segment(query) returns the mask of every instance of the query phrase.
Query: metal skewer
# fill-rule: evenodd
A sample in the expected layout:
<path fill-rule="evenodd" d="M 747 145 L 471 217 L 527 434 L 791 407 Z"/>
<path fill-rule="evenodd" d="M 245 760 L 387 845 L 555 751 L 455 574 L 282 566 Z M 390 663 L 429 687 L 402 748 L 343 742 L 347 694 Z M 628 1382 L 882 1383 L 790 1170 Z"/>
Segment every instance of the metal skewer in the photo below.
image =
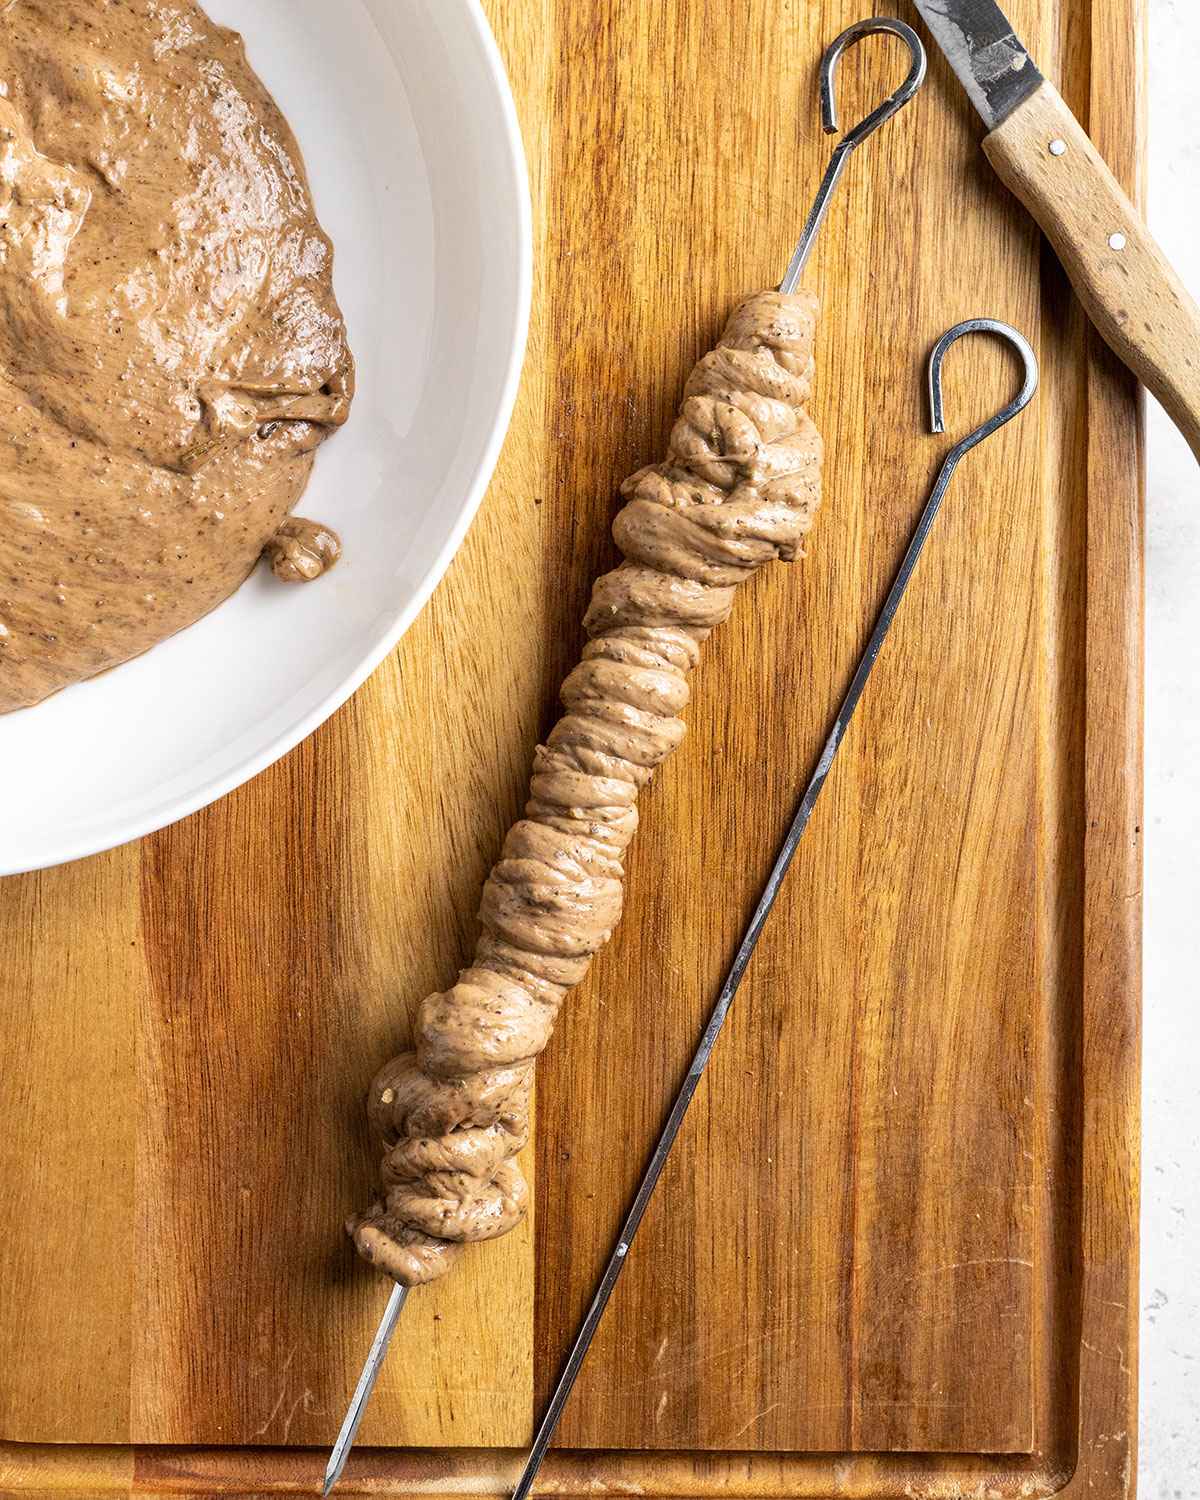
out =
<path fill-rule="evenodd" d="M 834 135 L 839 128 L 836 98 L 836 78 L 838 63 L 846 50 L 867 36 L 875 34 L 893 34 L 905 41 L 911 56 L 910 70 L 903 83 L 883 102 L 840 140 L 832 155 L 779 289 L 783 293 L 794 293 L 809 258 L 819 230 L 824 221 L 835 189 L 850 156 L 862 143 L 912 99 L 924 81 L 927 65 L 925 49 L 917 33 L 904 22 L 888 17 L 877 17 L 853 23 L 834 40 L 823 56 L 820 72 L 820 99 L 823 131 Z"/>
<path fill-rule="evenodd" d="M 926 53 L 918 34 L 903 21 L 887 17 L 865 19 L 850 26 L 837 37 L 823 56 L 820 73 L 820 92 L 823 129 L 831 134 L 839 130 L 835 88 L 838 61 L 846 49 L 868 35 L 886 33 L 901 37 L 910 52 L 911 66 L 903 83 L 882 103 L 842 138 L 834 151 L 779 290 L 786 293 L 794 290 L 807 262 L 818 231 L 825 218 L 834 189 L 851 153 L 915 95 L 926 74 Z M 360 1422 L 376 1382 L 408 1290 L 397 1285 L 389 1299 L 327 1467 L 323 1495 L 327 1497 L 343 1472 Z"/>
<path fill-rule="evenodd" d="M 963 456 L 1027 407 L 1038 385 L 1036 356 L 1023 336 L 1010 326 L 990 319 L 973 319 L 953 327 L 934 346 L 928 368 L 931 426 L 934 434 L 944 432 L 942 365 L 946 352 L 957 339 L 969 333 L 986 332 L 1000 336 L 1016 349 L 1024 365 L 1024 380 L 1019 393 L 1008 405 L 954 446 L 946 456 L 892 586 L 853 677 L 758 904 L 752 916 L 598 1286 L 560 1375 L 512 1498 L 526 1500 L 609 1301 L 625 1265 L 639 1227 L 729 1013 L 748 966 L 872 670 L 888 634 L 939 511 L 951 479 Z"/>
<path fill-rule="evenodd" d="M 341 1428 L 327 1463 L 322 1494 L 327 1497 L 341 1477 L 379 1373 L 392 1336 L 406 1301 L 410 1288 L 398 1283 L 393 1287 Z"/>

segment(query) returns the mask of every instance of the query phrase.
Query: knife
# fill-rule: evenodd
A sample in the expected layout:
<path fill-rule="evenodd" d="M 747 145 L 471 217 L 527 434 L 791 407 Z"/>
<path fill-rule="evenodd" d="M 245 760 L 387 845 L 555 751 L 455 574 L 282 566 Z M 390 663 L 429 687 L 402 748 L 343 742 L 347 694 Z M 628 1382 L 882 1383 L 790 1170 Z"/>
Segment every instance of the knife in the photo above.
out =
<path fill-rule="evenodd" d="M 1036 220 L 1059 257 L 1088 316 L 1106 342 L 1161 403 L 1200 460 L 1200 311 L 1148 230 L 1146 224 L 1057 90 L 1044 78 L 995 0 L 915 0 L 917 9 L 989 130 L 982 147 L 995 171 Z"/>

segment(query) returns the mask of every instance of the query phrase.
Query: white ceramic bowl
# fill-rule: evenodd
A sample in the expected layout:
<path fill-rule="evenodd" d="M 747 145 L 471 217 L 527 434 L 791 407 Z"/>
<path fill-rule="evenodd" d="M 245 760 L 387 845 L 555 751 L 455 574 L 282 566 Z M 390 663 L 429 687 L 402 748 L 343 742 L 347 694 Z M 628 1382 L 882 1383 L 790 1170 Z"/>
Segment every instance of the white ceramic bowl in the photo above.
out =
<path fill-rule="evenodd" d="M 282 588 L 261 570 L 215 613 L 144 656 L 29 710 L 0 717 L 0 875 L 46 867 L 116 846 L 201 808 L 256 774 L 298 743 L 349 697 L 396 643 L 447 568 L 482 498 L 507 427 L 524 351 L 531 281 L 531 231 L 525 164 L 508 80 L 477 0 L 207 0 L 209 14 L 244 33 L 249 58 L 288 116 L 304 151 L 320 219 L 336 244 L 335 283 L 358 364 L 358 393 L 350 423 L 322 449 L 300 512 L 334 524 L 346 545 L 342 564 L 312 587 Z"/>

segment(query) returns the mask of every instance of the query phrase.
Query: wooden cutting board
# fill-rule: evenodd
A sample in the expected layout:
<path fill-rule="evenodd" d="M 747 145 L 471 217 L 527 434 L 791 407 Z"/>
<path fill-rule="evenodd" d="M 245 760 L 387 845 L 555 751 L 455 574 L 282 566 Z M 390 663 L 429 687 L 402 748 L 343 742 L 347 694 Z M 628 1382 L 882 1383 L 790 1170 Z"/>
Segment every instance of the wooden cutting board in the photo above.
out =
<path fill-rule="evenodd" d="M 1134 1475 L 1142 546 L 1140 423 L 1134 385 L 1089 332 L 1053 259 L 977 153 L 979 126 L 938 58 L 925 93 L 852 163 L 807 277 L 823 303 L 815 415 L 828 443 L 826 502 L 807 560 L 750 586 L 697 674 L 688 742 L 645 797 L 623 928 L 569 1006 L 540 1074 L 530 1223 L 411 1302 L 348 1475 L 347 1493 L 498 1494 L 514 1470 L 945 445 L 925 432 L 922 366 L 934 337 L 967 315 L 1010 319 L 1039 347 L 1044 377 L 1037 405 L 966 462 L 758 955 L 570 1409 L 543 1485 L 562 1493 L 847 1497 L 1128 1495 Z M 340 714 L 281 764 L 204 814 L 108 857 L 0 884 L 3 1093 L 0 1114 L 0 1494 L 313 1494 L 386 1291 L 350 1254 L 337 1228 L 375 1175 L 360 1099 L 424 993 L 447 984 L 471 944 L 479 886 L 523 797 L 528 759 L 578 647 L 589 582 L 614 556 L 608 533 L 619 478 L 662 453 L 684 376 L 740 294 L 778 279 L 830 150 L 818 127 L 815 61 L 862 6 L 844 0 L 489 0 L 522 115 L 533 181 L 538 274 L 529 361 L 513 428 L 487 503 L 442 587 L 396 653 Z M 1018 0 L 1013 18 L 1128 187 L 1139 189 L 1142 118 L 1141 0 Z M 1013 373 L 1001 351 L 977 339 L 948 362 L 949 422 L 963 429 L 1007 398 Z M 847 120 L 882 98 L 900 63 L 881 40 L 846 58 L 842 89 Z"/>

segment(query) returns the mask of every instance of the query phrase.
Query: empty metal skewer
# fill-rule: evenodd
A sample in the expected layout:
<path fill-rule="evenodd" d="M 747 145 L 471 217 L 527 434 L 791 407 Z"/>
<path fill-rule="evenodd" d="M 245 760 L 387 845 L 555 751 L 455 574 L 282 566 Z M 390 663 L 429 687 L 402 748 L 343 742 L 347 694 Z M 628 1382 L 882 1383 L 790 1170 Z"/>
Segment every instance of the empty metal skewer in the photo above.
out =
<path fill-rule="evenodd" d="M 939 511 L 951 479 L 963 456 L 1027 407 L 1037 388 L 1039 367 L 1027 340 L 1011 326 L 989 319 L 973 319 L 953 327 L 935 344 L 928 366 L 931 428 L 935 434 L 944 431 L 942 365 L 946 352 L 957 339 L 969 333 L 986 332 L 1000 336 L 1014 347 L 1023 362 L 1024 380 L 1018 395 L 1003 409 L 955 445 L 946 456 L 892 586 L 841 705 L 755 911 L 752 916 L 591 1303 L 575 1339 L 513 1495 L 513 1500 L 526 1500 L 541 1465 L 682 1124 L 716 1044 L 755 949 L 869 677 L 885 641 Z"/>
<path fill-rule="evenodd" d="M 904 22 L 886 16 L 855 22 L 838 36 L 823 55 L 820 74 L 821 111 L 824 131 L 833 134 L 839 129 L 835 89 L 838 62 L 847 48 L 870 34 L 892 34 L 904 40 L 911 56 L 910 69 L 904 81 L 892 94 L 840 140 L 833 153 L 779 291 L 793 292 L 806 264 L 838 180 L 851 153 L 914 96 L 924 80 L 927 65 L 925 49 L 917 33 Z M 328 1497 L 343 1472 L 360 1423 L 376 1381 L 409 1289 L 397 1285 L 391 1294 L 326 1469 L 323 1495 Z"/>

